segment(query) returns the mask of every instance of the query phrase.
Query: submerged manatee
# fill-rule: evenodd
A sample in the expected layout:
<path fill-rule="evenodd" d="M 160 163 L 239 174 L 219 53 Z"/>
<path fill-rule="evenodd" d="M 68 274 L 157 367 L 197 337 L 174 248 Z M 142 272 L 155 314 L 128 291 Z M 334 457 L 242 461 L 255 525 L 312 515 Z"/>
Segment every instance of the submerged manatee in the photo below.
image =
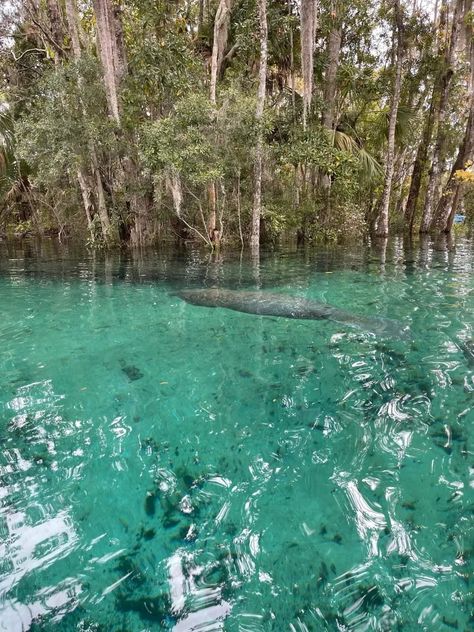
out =
<path fill-rule="evenodd" d="M 474 340 L 468 339 L 469 340 L 459 341 L 459 345 L 463 354 L 467 361 L 469 367 L 474 367 Z"/>
<path fill-rule="evenodd" d="M 395 321 L 383 318 L 358 316 L 327 304 L 303 298 L 282 294 L 259 291 L 248 291 L 212 288 L 210 289 L 192 289 L 175 292 L 174 295 L 193 305 L 212 307 L 220 307 L 251 314 L 298 319 L 320 320 L 324 319 L 371 332 L 377 334 L 406 339 L 408 330 Z"/>

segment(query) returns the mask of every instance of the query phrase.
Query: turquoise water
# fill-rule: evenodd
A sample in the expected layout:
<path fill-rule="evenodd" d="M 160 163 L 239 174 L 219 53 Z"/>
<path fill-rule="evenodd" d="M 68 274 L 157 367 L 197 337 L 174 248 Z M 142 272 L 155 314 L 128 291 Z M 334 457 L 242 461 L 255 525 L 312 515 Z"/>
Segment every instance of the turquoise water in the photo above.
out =
<path fill-rule="evenodd" d="M 465 240 L 446 250 L 439 243 L 412 247 L 395 240 L 383 251 L 366 248 L 262 254 L 259 261 L 226 253 L 216 258 L 198 252 L 100 255 L 42 246 L 0 244 L 0 630 L 16 631 L 258 631 L 473 630 L 473 539 L 474 246 Z M 385 337 L 330 321 L 290 320 L 190 305 L 172 294 L 176 289 L 214 287 L 279 292 L 326 302 L 360 316 L 388 318 L 410 328 L 407 337 Z"/>

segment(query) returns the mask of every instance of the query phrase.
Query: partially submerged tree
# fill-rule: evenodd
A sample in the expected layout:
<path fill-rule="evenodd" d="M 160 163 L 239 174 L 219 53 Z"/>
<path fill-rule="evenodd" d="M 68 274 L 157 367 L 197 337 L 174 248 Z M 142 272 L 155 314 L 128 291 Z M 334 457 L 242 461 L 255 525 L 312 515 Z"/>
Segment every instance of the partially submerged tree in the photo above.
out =
<path fill-rule="evenodd" d="M 434 211 L 439 198 L 440 182 L 445 163 L 446 142 L 447 138 L 446 128 L 450 93 L 455 71 L 456 56 L 463 12 L 464 0 L 454 0 L 454 5 L 449 38 L 445 46 L 441 72 L 433 92 L 434 108 L 434 124 L 436 131 L 436 138 L 431 159 L 432 163 L 429 176 L 420 229 L 420 233 L 427 233 L 431 228 Z M 446 5 L 442 10 L 447 10 Z"/>
<path fill-rule="evenodd" d="M 440 197 L 434 218 L 432 227 L 434 231 L 447 233 L 451 231 L 455 215 L 463 197 L 463 175 L 472 164 L 474 156 L 474 36 L 472 8 L 473 4 L 472 0 L 465 0 L 464 13 L 465 42 L 466 54 L 470 69 L 469 78 L 467 82 L 468 108 L 464 134 L 448 178 Z"/>
<path fill-rule="evenodd" d="M 260 51 L 257 102 L 255 115 L 257 126 L 257 137 L 255 153 L 254 182 L 254 193 L 252 213 L 252 219 L 250 239 L 250 245 L 252 249 L 257 249 L 260 244 L 260 226 L 262 210 L 262 187 L 263 165 L 263 129 L 262 124 L 265 104 L 267 73 L 268 41 L 267 11 L 266 0 L 258 0 L 258 12 Z"/>

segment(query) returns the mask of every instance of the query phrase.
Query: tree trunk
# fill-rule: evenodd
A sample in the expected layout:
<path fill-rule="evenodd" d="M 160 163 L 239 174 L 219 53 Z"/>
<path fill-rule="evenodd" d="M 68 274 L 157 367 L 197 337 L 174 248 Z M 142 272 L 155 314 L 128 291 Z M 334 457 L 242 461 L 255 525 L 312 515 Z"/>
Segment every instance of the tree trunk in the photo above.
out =
<path fill-rule="evenodd" d="M 407 202 L 404 215 L 405 219 L 405 227 L 408 232 L 412 234 L 423 174 L 426 166 L 429 148 L 433 132 L 434 116 L 433 99 L 430 107 L 424 126 L 421 140 L 417 150 L 415 161 L 413 168 Z"/>
<path fill-rule="evenodd" d="M 461 192 L 462 186 L 456 177 L 456 172 L 464 169 L 468 162 L 472 160 L 474 153 L 474 45 L 472 24 L 467 20 L 466 31 L 466 39 L 469 43 L 469 51 L 470 69 L 471 73 L 468 93 L 469 95 L 469 108 L 465 131 L 462 142 L 460 146 L 450 174 L 449 178 L 439 202 L 433 222 L 432 228 L 437 232 L 450 232 L 456 208 L 462 197 Z M 465 16 L 469 14 L 472 8 L 472 0 L 467 0 L 465 7 Z"/>
<path fill-rule="evenodd" d="M 121 126 L 122 110 L 119 91 L 121 83 L 128 71 L 128 67 L 124 41 L 121 15 L 122 9 L 120 0 L 92 0 L 97 22 L 97 34 L 98 50 L 102 66 L 109 113 L 114 119 L 119 127 Z M 139 193 L 137 184 L 143 184 L 141 175 L 137 165 L 137 160 L 132 151 L 124 156 L 119 156 L 114 172 L 115 182 L 125 187 L 130 211 L 134 224 L 131 232 L 135 244 L 144 244 L 147 238 L 148 208 L 146 197 Z M 133 147 L 137 144 L 132 141 L 129 146 Z"/>
<path fill-rule="evenodd" d="M 459 209 L 463 202 L 463 183 L 457 183 L 454 194 L 450 214 L 448 217 L 444 231 L 445 234 L 450 234 L 454 223 L 455 214 Z"/>
<path fill-rule="evenodd" d="M 101 228 L 104 240 L 107 240 L 111 232 L 111 226 L 107 208 L 105 196 L 102 179 L 95 154 L 94 152 L 93 161 L 93 169 L 96 182 L 96 187 L 98 203 L 98 211 Z"/>
<path fill-rule="evenodd" d="M 323 93 L 324 101 L 322 117 L 322 125 L 333 134 L 335 126 L 335 113 L 336 83 L 342 36 L 342 28 L 335 23 L 328 37 L 327 48 L 327 67 L 326 69 Z M 330 200 L 331 178 L 323 172 L 320 176 L 320 183 L 326 204 L 325 215 L 326 217 L 330 215 Z M 336 14 L 334 14 L 332 19 L 337 20 Z"/>
<path fill-rule="evenodd" d="M 241 214 L 241 172 L 239 166 L 237 173 L 237 213 L 238 223 L 239 235 L 242 248 L 244 247 L 244 242 L 242 229 Z"/>
<path fill-rule="evenodd" d="M 173 170 L 166 175 L 166 184 L 171 194 L 173 200 L 173 204 L 177 217 L 181 219 L 182 197 L 182 190 L 180 177 L 178 171 Z"/>
<path fill-rule="evenodd" d="M 94 13 L 96 17 L 98 50 L 102 66 L 108 106 L 110 114 L 120 126 L 121 121 L 121 106 L 119 96 L 119 89 L 121 81 L 127 71 L 127 64 L 120 15 L 121 9 L 119 3 L 108 0 L 93 0 Z"/>
<path fill-rule="evenodd" d="M 216 228 L 217 220 L 217 206 L 216 185 L 215 181 L 208 183 L 209 216 L 208 225 L 208 232 L 211 236 Z"/>
<path fill-rule="evenodd" d="M 211 103 L 216 104 L 216 100 L 217 78 L 219 74 L 223 59 L 228 37 L 228 33 L 230 22 L 230 16 L 232 5 L 232 0 L 220 0 L 217 10 L 214 23 L 213 40 L 213 45 L 211 61 L 210 96 Z"/>
<path fill-rule="evenodd" d="M 342 31 L 340 27 L 334 27 L 329 34 L 327 46 L 327 67 L 325 75 L 324 90 L 324 108 L 322 116 L 322 122 L 323 126 L 332 131 L 335 125 L 335 108 L 336 86 L 336 80 L 338 68 L 342 36 Z"/>
<path fill-rule="evenodd" d="M 427 165 L 428 157 L 434 129 L 435 103 L 437 96 L 437 83 L 435 80 L 432 90 L 430 105 L 427 116 L 425 120 L 421 139 L 418 147 L 411 178 L 410 187 L 405 210 L 404 219 L 405 228 L 411 235 L 413 231 L 422 180 Z M 437 1 L 434 19 L 434 24 L 436 28 L 436 35 L 434 47 L 435 53 L 439 54 L 441 44 L 446 39 L 447 17 L 447 0 L 443 0 L 443 5 L 440 12 L 439 23 L 438 20 Z"/>
<path fill-rule="evenodd" d="M 51 27 L 51 35 L 56 54 L 55 59 L 56 64 L 60 63 L 59 56 L 63 49 L 62 45 L 64 41 L 65 30 L 61 7 L 60 6 L 57 0 L 47 0 L 47 5 L 46 3 L 48 17 Z"/>
<path fill-rule="evenodd" d="M 87 183 L 87 177 L 84 171 L 80 167 L 77 171 L 77 176 L 80 188 L 83 201 L 84 208 L 86 216 L 87 224 L 90 236 L 92 242 L 94 242 L 95 237 L 94 233 L 92 220 L 93 208 L 93 203 L 92 198 L 91 191 Z"/>
<path fill-rule="evenodd" d="M 295 118 L 296 105 L 295 90 L 295 80 L 294 57 L 294 40 L 293 27 L 290 23 L 290 32 L 289 36 L 290 42 L 290 81 L 291 95 L 292 109 L 293 121 Z M 291 4 L 291 0 L 287 0 L 288 15 L 291 16 L 292 14 Z"/>
<path fill-rule="evenodd" d="M 409 152 L 407 146 L 401 151 L 397 153 L 396 156 L 392 181 L 392 201 L 396 219 L 403 218 L 406 200 L 406 196 L 404 193 L 404 185 L 409 172 L 408 163 L 412 161 L 409 157 Z"/>
<path fill-rule="evenodd" d="M 253 250 L 258 249 L 260 242 L 260 226 L 262 205 L 261 201 L 263 160 L 263 138 L 262 121 L 265 103 L 267 70 L 267 55 L 268 33 L 266 7 L 266 0 L 258 0 L 258 6 L 260 33 L 260 58 L 259 79 L 256 110 L 255 116 L 258 128 L 258 132 L 254 170 L 254 193 L 250 245 Z"/>
<path fill-rule="evenodd" d="M 313 65 L 315 36 L 317 19 L 317 0 L 301 0 L 300 14 L 301 44 L 301 61 L 303 81 L 303 128 L 306 129 L 307 125 L 307 120 L 310 113 L 313 89 L 313 75 L 314 69 Z"/>
<path fill-rule="evenodd" d="M 200 34 L 202 30 L 204 21 L 204 0 L 199 0 L 199 4 L 198 23 L 198 34 Z"/>
<path fill-rule="evenodd" d="M 454 215 L 456 209 L 453 210 L 454 202 L 457 196 L 459 202 L 459 195 L 456 195 L 460 189 L 460 183 L 456 178 L 456 172 L 463 170 L 468 162 L 472 159 L 474 152 L 474 113 L 471 108 L 471 112 L 467 123 L 464 137 L 451 171 L 448 181 L 439 202 L 432 227 L 437 232 L 449 232 L 451 228 L 449 224 L 450 215 Z"/>
<path fill-rule="evenodd" d="M 90 157 L 91 169 L 95 182 L 95 191 L 97 198 L 96 205 L 100 221 L 103 238 L 105 242 L 110 236 L 110 223 L 102 179 L 99 168 L 97 154 L 92 141 L 89 137 L 87 143 Z M 77 8 L 74 0 L 66 0 L 65 4 L 66 8 L 66 15 L 69 33 L 71 41 L 74 57 L 77 63 L 81 57 Z M 94 239 L 91 213 L 91 194 L 87 182 L 88 178 L 84 170 L 81 167 L 78 171 L 78 179 L 90 233 L 92 239 Z M 80 94 L 83 90 L 81 75 L 77 75 L 77 82 Z M 87 115 L 84 104 L 81 98 L 81 106 L 82 114 L 85 120 Z"/>
<path fill-rule="evenodd" d="M 214 21 L 213 44 L 211 62 L 210 97 L 211 103 L 216 106 L 217 79 L 219 75 L 227 44 L 231 10 L 232 6 L 232 0 L 220 0 Z M 216 228 L 217 215 L 216 204 L 216 182 L 210 182 L 208 186 L 209 214 L 208 226 L 207 227 L 209 235 L 213 235 Z"/>
<path fill-rule="evenodd" d="M 77 62 L 81 57 L 81 51 L 79 34 L 77 10 L 75 2 L 77 0 L 66 0 L 65 3 L 69 35 L 71 39 L 72 48 L 74 57 Z"/>
<path fill-rule="evenodd" d="M 446 50 L 444 62 L 444 68 L 439 81 L 439 98 L 434 117 L 434 121 L 437 131 L 432 163 L 430 171 L 421 224 L 419 233 L 427 233 L 430 229 L 432 222 L 433 214 L 439 195 L 440 180 L 444 165 L 444 154 L 447 139 L 445 125 L 447 114 L 450 91 L 454 69 L 455 54 L 460 27 L 460 18 L 462 14 L 463 0 L 456 0 L 452 23 L 450 42 Z"/>
<path fill-rule="evenodd" d="M 395 133 L 401 92 L 402 76 L 403 49 L 404 45 L 403 36 L 403 18 L 399 0 L 394 0 L 394 9 L 395 13 L 394 24 L 394 49 L 396 44 L 396 57 L 395 76 L 390 111 L 387 152 L 386 154 L 384 187 L 378 216 L 375 222 L 374 233 L 376 237 L 388 237 L 389 227 L 388 221 L 390 200 L 394 170 L 395 146 Z"/>

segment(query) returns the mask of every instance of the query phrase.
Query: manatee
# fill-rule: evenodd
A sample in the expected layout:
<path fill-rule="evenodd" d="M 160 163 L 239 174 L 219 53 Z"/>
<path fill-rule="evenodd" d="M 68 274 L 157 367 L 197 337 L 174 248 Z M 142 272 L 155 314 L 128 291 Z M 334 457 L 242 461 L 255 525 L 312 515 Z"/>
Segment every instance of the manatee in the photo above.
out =
<path fill-rule="evenodd" d="M 264 316 L 282 317 L 291 319 L 328 320 L 347 326 L 368 331 L 375 334 L 398 338 L 408 338 L 408 328 L 395 321 L 383 318 L 359 316 L 333 306 L 308 299 L 289 295 L 262 291 L 251 291 L 211 288 L 209 289 L 188 289 L 175 292 L 174 295 L 191 304 L 198 306 L 227 308 L 235 311 Z"/>
<path fill-rule="evenodd" d="M 465 340 L 463 341 L 459 341 L 459 345 L 463 354 L 467 361 L 469 367 L 474 367 L 474 340 Z"/>

